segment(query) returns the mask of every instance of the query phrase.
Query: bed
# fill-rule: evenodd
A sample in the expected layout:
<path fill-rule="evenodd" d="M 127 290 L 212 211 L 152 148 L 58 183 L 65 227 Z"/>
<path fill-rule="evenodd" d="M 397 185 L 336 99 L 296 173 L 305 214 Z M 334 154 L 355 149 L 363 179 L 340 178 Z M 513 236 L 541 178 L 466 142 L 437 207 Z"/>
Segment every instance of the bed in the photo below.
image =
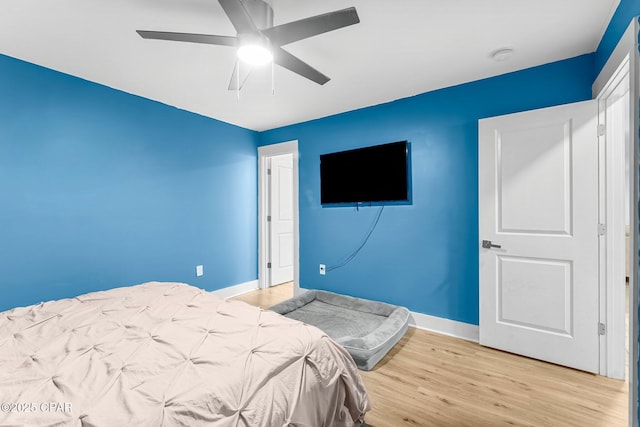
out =
<path fill-rule="evenodd" d="M 319 329 L 240 302 L 223 300 L 212 294 L 185 284 L 153 282 L 130 287 L 114 289 L 7 311 L 0 313 L 0 425 L 62 426 L 263 426 L 334 427 L 360 425 L 370 406 L 366 390 L 350 355 Z"/>

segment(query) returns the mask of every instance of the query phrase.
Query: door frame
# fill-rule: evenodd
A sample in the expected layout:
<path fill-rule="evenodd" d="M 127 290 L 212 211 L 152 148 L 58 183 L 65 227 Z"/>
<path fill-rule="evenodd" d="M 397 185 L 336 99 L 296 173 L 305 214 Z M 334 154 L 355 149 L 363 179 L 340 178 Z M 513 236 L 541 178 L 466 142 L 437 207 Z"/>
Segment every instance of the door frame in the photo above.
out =
<path fill-rule="evenodd" d="M 299 194 L 298 141 L 294 140 L 286 142 L 258 147 L 258 285 L 261 290 L 269 286 L 267 278 L 268 274 L 268 270 L 267 265 L 268 261 L 269 229 L 267 221 L 269 184 L 268 173 L 268 161 L 273 156 L 288 154 L 292 154 L 293 160 L 293 175 L 292 179 L 293 203 L 293 227 L 294 239 L 293 237 L 294 255 L 293 265 L 294 271 L 294 294 L 298 294 L 299 284 Z"/>
<path fill-rule="evenodd" d="M 625 217 L 625 195 L 624 173 L 630 158 L 624 141 L 619 138 L 609 138 L 620 129 L 616 129 L 617 124 L 608 123 L 606 119 L 609 112 L 606 103 L 620 84 L 630 84 L 629 56 L 626 56 L 614 74 L 597 97 L 599 108 L 599 125 L 604 127 L 599 133 L 599 223 L 605 225 L 605 230 L 599 235 L 599 253 L 600 313 L 599 322 L 606 324 L 606 334 L 600 336 L 600 374 L 617 379 L 624 379 L 625 336 L 625 290 L 620 284 L 624 283 L 626 248 L 623 223 L 618 222 Z M 625 126 L 630 127 L 631 119 L 628 115 Z"/>
<path fill-rule="evenodd" d="M 638 207 L 638 159 L 639 145 L 638 131 L 640 122 L 638 106 L 640 82 L 638 46 L 638 21 L 635 17 L 630 24 L 592 86 L 592 94 L 594 99 L 600 99 L 607 91 L 608 86 L 614 79 L 622 66 L 628 59 L 629 79 L 629 118 L 631 145 L 628 161 L 630 169 L 629 184 L 630 200 L 629 207 L 630 211 L 631 263 L 629 282 L 629 338 L 628 423 L 629 427 L 638 427 L 638 339 L 639 335 L 638 322 L 638 231 L 639 224 Z M 624 324 L 620 325 L 619 318 L 611 313 L 607 313 L 606 304 L 600 304 L 600 318 L 610 322 L 608 328 L 623 328 Z M 605 278 L 604 283 L 601 282 L 601 295 L 610 300 L 615 297 L 616 285 L 606 281 L 606 276 L 600 276 Z M 601 359 L 604 351 L 605 358 L 608 351 L 619 351 L 620 349 L 607 349 L 607 341 L 603 339 L 601 347 Z M 606 239 L 602 239 L 603 247 L 606 254 Z"/>

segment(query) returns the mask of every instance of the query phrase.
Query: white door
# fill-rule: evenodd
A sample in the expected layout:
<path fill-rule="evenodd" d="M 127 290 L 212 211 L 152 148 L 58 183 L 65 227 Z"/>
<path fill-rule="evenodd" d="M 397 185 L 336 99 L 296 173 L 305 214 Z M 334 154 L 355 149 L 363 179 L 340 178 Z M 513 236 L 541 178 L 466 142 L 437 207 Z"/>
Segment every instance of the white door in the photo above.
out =
<path fill-rule="evenodd" d="M 293 154 L 285 154 L 271 157 L 270 162 L 271 177 L 270 186 L 269 213 L 271 221 L 270 246 L 271 279 L 269 283 L 271 286 L 291 281 L 293 280 L 294 235 L 293 230 Z"/>
<path fill-rule="evenodd" d="M 591 372 L 598 372 L 599 365 L 598 246 L 598 173 L 597 100 L 479 120 L 479 180 L 480 344 L 487 346 Z M 483 248 L 483 239 L 501 247 Z"/>

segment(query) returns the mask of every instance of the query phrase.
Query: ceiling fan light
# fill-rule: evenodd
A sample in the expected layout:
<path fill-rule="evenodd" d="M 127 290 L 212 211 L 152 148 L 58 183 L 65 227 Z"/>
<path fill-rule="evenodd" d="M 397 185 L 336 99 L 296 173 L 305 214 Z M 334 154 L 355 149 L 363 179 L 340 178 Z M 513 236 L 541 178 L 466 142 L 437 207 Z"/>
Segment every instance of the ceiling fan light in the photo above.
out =
<path fill-rule="evenodd" d="M 244 62 L 251 65 L 258 66 L 264 65 L 269 63 L 273 60 L 273 56 L 269 49 L 261 45 L 257 44 L 247 44 L 239 47 L 237 53 L 239 59 Z"/>

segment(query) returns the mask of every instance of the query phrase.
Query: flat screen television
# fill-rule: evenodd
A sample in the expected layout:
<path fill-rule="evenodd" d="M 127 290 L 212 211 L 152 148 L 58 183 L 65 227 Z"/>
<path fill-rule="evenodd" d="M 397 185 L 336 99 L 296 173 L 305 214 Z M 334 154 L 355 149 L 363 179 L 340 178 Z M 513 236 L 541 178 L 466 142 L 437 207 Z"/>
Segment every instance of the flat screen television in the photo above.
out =
<path fill-rule="evenodd" d="M 408 168 L 408 141 L 401 141 L 345 151 L 320 155 L 321 204 L 385 202 L 409 201 Z"/>

